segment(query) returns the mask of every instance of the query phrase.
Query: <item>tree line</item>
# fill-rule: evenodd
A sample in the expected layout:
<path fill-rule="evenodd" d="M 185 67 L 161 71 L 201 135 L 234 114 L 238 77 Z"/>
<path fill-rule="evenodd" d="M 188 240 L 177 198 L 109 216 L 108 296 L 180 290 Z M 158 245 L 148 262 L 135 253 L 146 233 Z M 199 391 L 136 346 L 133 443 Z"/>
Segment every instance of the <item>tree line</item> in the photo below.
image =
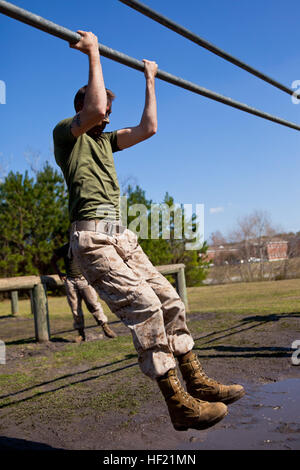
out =
<path fill-rule="evenodd" d="M 28 173 L 10 172 L 0 184 L 0 277 L 51 274 L 52 270 L 50 262 L 54 250 L 68 241 L 67 233 L 69 226 L 67 189 L 62 175 L 47 162 L 43 168 L 32 177 Z M 166 239 L 162 238 L 163 225 L 160 219 L 158 229 L 160 237 L 155 239 L 139 237 L 139 242 L 147 255 L 154 265 L 160 265 L 182 263 L 186 264 L 186 280 L 188 286 L 200 285 L 206 276 L 208 265 L 204 256 L 207 250 L 206 242 L 200 250 L 186 250 L 186 238 L 177 239 L 174 233 L 175 212 L 170 211 L 170 237 Z M 134 187 L 128 185 L 123 192 L 127 199 L 127 211 L 134 204 L 143 204 L 147 210 L 146 216 L 149 220 L 148 230 L 150 230 L 151 209 L 153 201 L 147 198 L 144 190 L 138 184 Z M 166 193 L 163 203 L 171 208 L 174 202 L 172 197 Z M 189 223 L 195 230 L 196 218 L 194 213 Z M 134 217 L 127 212 L 128 226 L 132 221 Z"/>

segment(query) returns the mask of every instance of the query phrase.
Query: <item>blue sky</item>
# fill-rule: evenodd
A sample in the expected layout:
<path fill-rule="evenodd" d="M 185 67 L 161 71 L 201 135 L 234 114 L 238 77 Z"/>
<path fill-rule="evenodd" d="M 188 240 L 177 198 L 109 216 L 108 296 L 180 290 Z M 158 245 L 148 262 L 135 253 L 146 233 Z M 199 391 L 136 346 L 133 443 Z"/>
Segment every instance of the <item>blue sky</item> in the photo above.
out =
<path fill-rule="evenodd" d="M 116 167 L 121 183 L 129 178 L 146 190 L 146 195 L 156 202 L 161 202 L 167 190 L 174 198 L 176 203 L 189 204 L 205 203 L 205 238 L 214 230 L 220 230 L 226 234 L 233 228 L 238 217 L 246 215 L 256 209 L 268 211 L 274 223 L 287 231 L 300 231 L 299 203 L 300 199 L 300 185 L 299 132 L 255 117 L 166 83 L 156 80 L 159 125 L 158 133 L 149 140 L 116 155 Z M 88 64 L 86 55 L 69 48 L 67 43 L 0 14 L 1 67 L 0 78 L 6 85 L 6 104 L 0 104 L 0 164 L 3 172 L 31 170 L 27 155 L 39 155 L 39 159 L 33 158 L 34 164 L 40 168 L 47 159 L 55 167 L 52 149 L 52 129 L 59 120 L 73 115 L 73 96 L 77 89 L 87 82 Z M 15 0 L 15 4 L 73 30 L 81 29 L 93 31 L 102 43 L 138 59 L 148 58 L 157 61 L 159 68 L 225 95 L 286 119 L 300 123 L 300 105 L 292 104 L 291 97 L 230 64 L 115 0 L 102 1 L 96 0 Z M 188 0 L 184 3 L 178 0 L 144 0 L 149 6 L 290 87 L 293 81 L 300 80 L 299 23 L 300 3 L 288 4 L 282 0 L 218 0 L 211 2 Z M 106 86 L 114 91 L 117 96 L 108 130 L 139 124 L 144 104 L 144 74 L 104 58 L 102 62 Z"/>

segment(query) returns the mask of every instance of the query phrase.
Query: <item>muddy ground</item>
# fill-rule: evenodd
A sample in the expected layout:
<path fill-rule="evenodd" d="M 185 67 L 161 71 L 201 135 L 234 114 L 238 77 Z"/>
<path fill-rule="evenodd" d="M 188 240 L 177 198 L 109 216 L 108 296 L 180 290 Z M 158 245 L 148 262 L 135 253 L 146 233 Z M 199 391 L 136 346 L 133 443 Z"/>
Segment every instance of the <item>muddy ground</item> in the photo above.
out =
<path fill-rule="evenodd" d="M 116 360 L 99 355 L 96 362 L 90 364 L 84 359 L 75 365 L 67 359 L 54 368 L 51 362 L 54 355 L 72 347 L 76 353 L 82 345 L 73 344 L 74 332 L 57 330 L 50 343 L 36 344 L 31 337 L 10 341 L 12 322 L 24 332 L 32 320 L 21 318 L 1 317 L 1 337 L 7 340 L 7 364 L 0 371 L 7 376 L 22 371 L 22 367 L 33 367 L 33 374 L 40 378 L 33 383 L 23 383 L 13 388 L 9 386 L 1 388 L 0 423 L 0 448 L 40 450 L 63 449 L 93 450 L 110 449 L 120 450 L 153 449 L 195 450 L 216 449 L 300 449 L 300 417 L 298 401 L 300 390 L 300 367 L 292 364 L 292 343 L 300 337 L 300 312 L 257 316 L 235 315 L 233 320 L 225 325 L 217 322 L 214 313 L 194 313 L 189 315 L 188 324 L 195 340 L 195 349 L 207 374 L 224 383 L 242 383 L 248 393 L 241 400 L 229 406 L 229 413 L 220 423 L 206 431 L 189 430 L 185 432 L 175 432 L 170 422 L 165 404 L 155 383 L 143 376 L 139 371 L 135 350 L 126 351 Z M 91 325 L 87 330 L 88 343 L 100 346 L 113 344 Z M 118 321 L 111 324 L 119 334 L 120 346 L 129 339 L 129 331 Z M 39 363 L 44 364 L 43 376 L 39 370 Z M 205 331 L 198 331 L 201 324 L 205 325 Z"/>

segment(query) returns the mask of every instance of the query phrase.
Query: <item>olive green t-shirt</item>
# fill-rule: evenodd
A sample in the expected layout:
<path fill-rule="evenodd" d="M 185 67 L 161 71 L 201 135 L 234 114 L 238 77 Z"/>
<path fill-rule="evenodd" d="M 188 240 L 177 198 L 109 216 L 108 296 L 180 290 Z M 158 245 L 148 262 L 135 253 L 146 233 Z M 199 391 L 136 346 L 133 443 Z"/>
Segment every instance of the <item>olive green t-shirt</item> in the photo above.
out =
<path fill-rule="evenodd" d="M 69 195 L 69 211 L 70 221 L 73 222 L 77 220 L 106 218 L 112 220 L 119 220 L 119 206 L 120 190 L 115 168 L 113 153 L 120 150 L 117 144 L 117 131 L 102 133 L 100 137 L 94 139 L 85 133 L 77 138 L 73 136 L 71 129 L 71 125 L 73 118 L 67 118 L 58 123 L 53 131 L 54 147 L 55 160 L 62 170 L 68 187 Z"/>
<path fill-rule="evenodd" d="M 65 269 L 67 277 L 75 278 L 83 276 L 80 268 L 79 265 L 74 257 L 69 258 L 68 254 L 69 250 L 69 243 L 66 243 L 66 244 L 55 250 L 54 251 L 55 255 L 59 258 L 63 258 L 64 259 Z"/>

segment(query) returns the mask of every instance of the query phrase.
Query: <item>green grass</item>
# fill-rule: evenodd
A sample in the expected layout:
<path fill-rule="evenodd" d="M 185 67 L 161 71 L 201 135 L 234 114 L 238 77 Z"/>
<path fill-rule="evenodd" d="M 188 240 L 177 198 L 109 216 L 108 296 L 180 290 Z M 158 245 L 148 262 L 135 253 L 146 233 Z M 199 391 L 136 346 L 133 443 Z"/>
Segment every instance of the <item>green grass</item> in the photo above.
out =
<path fill-rule="evenodd" d="M 70 308 L 68 304 L 66 296 L 52 297 L 54 296 L 48 296 L 48 301 L 50 313 L 56 319 L 70 317 Z M 19 308 L 18 317 L 27 318 L 31 318 L 31 306 L 30 299 L 19 299 L 18 306 Z M 3 316 L 11 315 L 11 303 L 9 299 L 4 299 L 6 300 L 0 301 L 0 317 Z M 103 301 L 101 304 L 106 315 L 109 315 L 112 319 L 112 315 L 106 304 Z M 85 305 L 83 301 L 83 312 L 89 314 Z"/>
<path fill-rule="evenodd" d="M 148 380 L 138 373 L 137 356 L 130 337 L 125 336 L 109 341 L 94 341 L 79 345 L 71 344 L 63 350 L 55 352 L 48 356 L 27 357 L 13 365 L 1 366 L 6 368 L 8 373 L 0 373 L 0 406 L 7 415 L 14 414 L 14 420 L 21 422 L 35 414 L 38 409 L 42 419 L 58 419 L 63 415 L 65 420 L 72 419 L 78 409 L 81 413 L 88 413 L 88 409 L 97 409 L 98 415 L 113 410 L 131 409 L 131 414 L 136 413 L 147 394 L 147 389 L 142 382 Z M 138 387 L 135 386 L 136 380 L 132 380 L 138 374 Z"/>
<path fill-rule="evenodd" d="M 112 340 L 90 341 L 80 344 L 61 341 L 66 338 L 71 338 L 75 336 L 72 325 L 72 316 L 65 297 L 48 297 L 52 340 L 59 340 L 57 349 L 49 349 L 41 344 L 36 344 L 30 337 L 34 336 L 33 321 L 30 311 L 30 300 L 19 300 L 20 312 L 16 318 L 1 318 L 10 315 L 10 301 L 0 302 L 0 315 L 1 337 L 7 344 L 7 350 L 15 353 L 26 352 L 24 356 L 20 355 L 14 360 L 0 367 L 0 404 L 5 415 L 13 416 L 16 423 L 21 421 L 38 412 L 42 419 L 52 418 L 58 420 L 62 416 L 66 423 L 73 418 L 77 409 L 83 414 L 95 409 L 99 415 L 113 410 L 119 413 L 135 414 L 145 401 L 153 399 L 157 390 L 152 381 L 140 374 L 135 351 L 130 333 L 121 335 Z M 259 336 L 273 326 L 278 329 L 300 331 L 299 317 L 291 315 L 285 319 L 285 314 L 292 314 L 300 311 L 300 280 L 290 280 L 208 286 L 188 289 L 189 311 L 188 324 L 196 342 L 201 337 L 207 335 L 207 341 L 211 340 L 211 334 L 215 334 L 214 346 L 224 344 L 222 330 L 238 328 L 237 334 L 226 336 L 226 345 L 259 345 Z M 249 342 L 247 327 L 257 323 L 259 327 L 254 330 L 258 335 L 252 335 L 252 342 Z M 95 322 L 91 314 L 84 307 L 86 325 L 95 326 Z M 118 320 L 103 303 L 104 308 L 110 322 Z M 260 321 L 264 316 L 272 319 L 272 315 L 280 318 L 280 322 Z M 198 318 L 195 313 L 203 314 Z"/>
<path fill-rule="evenodd" d="M 300 311 L 300 279 L 246 283 L 227 284 L 223 285 L 188 288 L 188 295 L 190 312 L 251 313 L 257 314 L 270 313 L 280 313 L 296 311 Z M 53 322 L 58 321 L 62 321 L 62 326 L 66 321 L 66 326 L 72 326 L 72 318 L 67 300 L 65 296 L 57 297 L 49 297 L 48 298 L 50 317 Z M 29 299 L 19 300 L 19 311 L 18 318 L 32 318 Z M 11 315 L 10 304 L 10 300 L 0 301 L 0 318 L 3 316 Z M 83 303 L 83 309 L 85 316 L 87 326 L 96 324 Z M 106 304 L 102 302 L 104 311 L 110 321 L 115 321 L 117 318 L 110 311 Z"/>
<path fill-rule="evenodd" d="M 86 363 L 91 364 L 95 364 L 99 362 L 99 357 L 105 359 L 108 363 L 110 360 L 119 361 L 128 356 L 129 358 L 137 356 L 132 344 L 131 336 L 120 336 L 111 341 L 96 341 L 83 343 L 79 345 L 73 345 L 66 346 L 63 350 L 53 353 L 52 362 L 53 360 L 56 365 L 69 363 L 68 364 L 73 367 L 77 365 Z"/>
<path fill-rule="evenodd" d="M 255 315 L 287 313 L 300 311 L 300 279 L 289 280 L 231 284 L 212 286 L 207 286 L 199 288 L 189 288 L 188 293 L 190 312 L 206 312 L 244 314 L 251 314 Z"/>
<path fill-rule="evenodd" d="M 31 314 L 31 307 L 30 300 L 26 299 L 21 299 L 23 300 L 19 300 L 18 305 L 19 303 L 19 314 L 24 318 L 29 318 Z M 0 317 L 3 316 L 11 315 L 11 304 L 10 300 L 5 299 L 7 300 L 0 301 Z"/>
<path fill-rule="evenodd" d="M 7 345 L 13 344 L 15 346 L 18 342 L 22 345 L 25 341 L 30 348 L 30 343 L 34 338 L 35 334 L 34 327 L 34 319 L 31 310 L 30 300 L 26 299 L 19 299 L 18 305 L 20 310 L 17 315 L 11 316 L 11 309 L 10 300 L 0 301 L 0 317 L 10 317 L 12 321 L 9 326 L 9 318 L 5 318 L 1 325 L 0 339 L 4 339 Z M 66 296 L 53 297 L 48 295 L 48 302 L 50 325 L 51 335 L 55 340 L 63 337 L 70 341 L 75 335 L 73 328 L 73 319 L 70 308 L 67 301 Z M 96 323 L 94 318 L 88 311 L 83 301 L 82 305 L 84 314 L 86 327 L 95 327 Z M 108 318 L 109 322 L 119 320 L 111 312 L 105 303 L 101 302 L 104 312 Z"/>

